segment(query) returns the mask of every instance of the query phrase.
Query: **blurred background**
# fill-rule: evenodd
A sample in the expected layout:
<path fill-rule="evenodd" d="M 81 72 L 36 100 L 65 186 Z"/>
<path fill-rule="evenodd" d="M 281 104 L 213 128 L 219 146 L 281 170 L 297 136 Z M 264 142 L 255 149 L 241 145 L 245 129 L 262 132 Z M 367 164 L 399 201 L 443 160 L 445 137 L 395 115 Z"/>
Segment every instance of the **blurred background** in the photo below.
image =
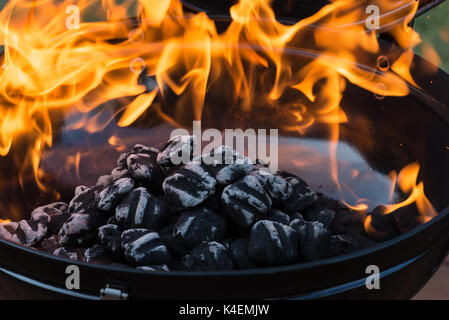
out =
<path fill-rule="evenodd" d="M 416 53 L 424 57 L 447 72 L 449 73 L 449 1 L 445 1 L 444 3 L 438 6 L 417 19 L 415 20 L 414 25 L 415 30 L 419 32 L 423 41 L 416 49 Z"/>

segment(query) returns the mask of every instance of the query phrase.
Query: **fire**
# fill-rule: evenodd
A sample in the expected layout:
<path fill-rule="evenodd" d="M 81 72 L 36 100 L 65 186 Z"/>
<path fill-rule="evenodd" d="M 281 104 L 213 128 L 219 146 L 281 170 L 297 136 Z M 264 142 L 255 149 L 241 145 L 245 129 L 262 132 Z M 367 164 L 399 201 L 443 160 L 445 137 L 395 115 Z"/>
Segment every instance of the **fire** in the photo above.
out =
<path fill-rule="evenodd" d="M 424 190 L 424 186 L 423 182 L 418 182 L 418 177 L 420 166 L 416 163 L 412 163 L 402 169 L 398 176 L 397 180 L 397 184 L 401 191 L 410 196 L 407 199 L 397 204 L 393 204 L 385 205 L 385 214 L 391 213 L 403 207 L 416 203 L 418 210 L 421 215 L 421 221 L 426 222 L 437 215 L 437 213 L 425 195 Z"/>
<path fill-rule="evenodd" d="M 25 141 L 29 147 L 23 158 L 24 170 L 31 167 L 39 184 L 40 177 L 39 164 L 42 153 L 53 144 L 53 125 L 57 117 L 76 114 L 78 120 L 69 124 L 72 129 L 83 129 L 89 133 L 100 131 L 114 118 L 119 126 L 130 126 L 150 108 L 156 108 L 157 97 L 164 97 L 168 89 L 179 97 L 176 104 L 177 116 L 170 116 L 160 109 L 163 118 L 172 123 L 180 123 L 178 117 L 191 117 L 195 120 L 201 120 L 206 94 L 214 84 L 226 80 L 227 92 L 245 113 L 254 107 L 254 100 L 262 100 L 274 107 L 287 90 L 295 90 L 307 98 L 307 105 L 298 103 L 291 115 L 297 122 L 282 129 L 302 133 L 315 123 L 326 123 L 331 129 L 332 149 L 332 177 L 339 186 L 335 152 L 339 138 L 339 124 L 349 121 L 340 104 L 347 80 L 380 96 L 406 96 L 410 85 L 416 85 L 410 74 L 412 49 L 421 39 L 408 25 L 419 6 L 415 0 L 377 0 L 369 2 L 388 14 L 380 15 L 380 30 L 367 30 L 366 0 L 335 0 L 314 15 L 289 26 L 276 20 L 269 0 L 241 0 L 230 9 L 231 20 L 225 32 L 219 32 L 213 20 L 204 13 L 195 14 L 184 12 L 180 0 L 152 0 L 126 1 L 62 0 L 10 0 L 0 13 L 0 40 L 4 48 L 2 67 L 0 71 L 0 156 L 6 156 L 11 149 Z M 420 211 L 433 213 L 430 203 L 425 196 L 422 183 L 415 185 L 414 174 L 407 167 L 398 177 L 399 185 L 411 193 L 405 203 L 388 206 L 390 213 L 401 205 L 416 203 Z M 391 34 L 402 49 L 402 55 L 379 67 L 380 47 L 377 36 L 379 31 Z M 102 103 L 125 97 L 134 97 L 128 104 L 117 110 L 107 110 Z M 138 81 L 142 72 L 155 79 L 156 86 L 149 89 Z M 75 167 L 78 175 L 81 154 L 77 153 L 67 160 L 67 165 Z M 112 134 L 108 143 L 119 151 L 124 144 Z M 260 81 L 269 83 L 271 89 L 263 94 L 257 91 Z M 308 59 L 293 60 L 288 51 L 299 52 Z M 362 212 L 368 208 L 360 199 L 352 208 Z M 256 70 L 267 70 L 265 77 L 256 76 Z M 102 17 L 101 21 L 89 21 L 88 16 Z"/>

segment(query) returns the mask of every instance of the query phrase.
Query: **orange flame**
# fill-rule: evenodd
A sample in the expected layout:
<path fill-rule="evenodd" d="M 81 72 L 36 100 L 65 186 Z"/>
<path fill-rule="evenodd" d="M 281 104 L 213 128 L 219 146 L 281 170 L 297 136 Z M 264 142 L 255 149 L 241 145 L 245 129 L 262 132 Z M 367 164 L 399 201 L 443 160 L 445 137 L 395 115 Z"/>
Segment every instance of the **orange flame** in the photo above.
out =
<path fill-rule="evenodd" d="M 335 0 L 312 16 L 291 25 L 285 25 L 276 19 L 269 0 L 241 0 L 230 9 L 231 21 L 226 30 L 219 34 L 213 20 L 204 13 L 195 14 L 184 12 L 180 0 L 142 0 L 136 1 L 95 0 L 10 0 L 0 13 L 0 41 L 4 48 L 3 62 L 0 71 L 0 155 L 4 156 L 25 136 L 30 147 L 23 162 L 24 167 L 32 167 L 37 182 L 40 178 L 39 165 L 43 151 L 52 146 L 52 133 L 53 116 L 60 114 L 78 113 L 80 121 L 70 124 L 72 128 L 81 128 L 90 133 L 101 130 L 115 117 L 119 126 L 130 126 L 152 106 L 158 95 L 164 96 L 166 87 L 180 97 L 177 108 L 197 120 L 201 119 L 206 94 L 213 84 L 228 79 L 232 80 L 227 90 L 243 111 L 251 110 L 256 99 L 263 99 L 269 103 L 276 101 L 288 90 L 297 90 L 308 100 L 307 106 L 299 102 L 292 114 L 297 123 L 283 129 L 302 133 L 315 122 L 327 123 L 331 129 L 332 149 L 332 176 L 338 186 L 336 150 L 339 137 L 339 124 L 349 120 L 339 104 L 348 81 L 381 96 L 406 96 L 409 92 L 409 84 L 416 85 L 410 73 L 412 49 L 420 40 L 409 24 L 419 6 L 415 0 L 374 0 L 369 3 L 380 8 L 380 30 L 367 30 L 366 1 L 352 0 Z M 399 184 L 410 192 L 410 198 L 403 203 L 389 206 L 389 213 L 401 206 L 416 202 L 421 211 L 434 213 L 424 193 L 422 183 L 416 185 L 412 183 L 416 166 L 406 168 L 398 177 Z M 388 63 L 388 67 L 377 67 L 381 49 L 377 37 L 378 31 L 391 34 L 403 50 L 402 55 Z M 134 97 L 130 103 L 106 117 L 101 117 L 103 102 L 124 97 Z M 138 82 L 141 71 L 155 78 L 157 86 L 149 90 Z M 272 81 L 270 90 L 263 94 L 256 90 L 259 81 Z M 256 76 L 255 69 L 274 70 L 273 79 Z M 80 153 L 67 160 L 67 165 L 75 167 L 79 176 Z M 116 136 L 111 136 L 108 143 L 120 150 L 123 145 Z M 308 59 L 299 60 L 286 54 L 289 50 L 302 53 Z M 360 201 L 352 209 L 362 211 L 368 208 Z M 93 15 L 103 17 L 104 21 L 89 21 L 88 17 Z M 133 20 L 128 19 L 128 15 L 138 17 Z M 413 178 L 407 182 L 409 174 Z"/>
<path fill-rule="evenodd" d="M 385 214 L 391 213 L 403 207 L 416 203 L 418 210 L 421 215 L 422 222 L 426 222 L 437 215 L 437 213 L 426 196 L 424 192 L 424 186 L 423 182 L 418 182 L 418 177 L 420 166 L 416 163 L 412 163 L 402 169 L 397 178 L 398 182 L 398 186 L 404 194 L 409 194 L 408 198 L 400 203 L 394 204 L 385 205 Z"/>

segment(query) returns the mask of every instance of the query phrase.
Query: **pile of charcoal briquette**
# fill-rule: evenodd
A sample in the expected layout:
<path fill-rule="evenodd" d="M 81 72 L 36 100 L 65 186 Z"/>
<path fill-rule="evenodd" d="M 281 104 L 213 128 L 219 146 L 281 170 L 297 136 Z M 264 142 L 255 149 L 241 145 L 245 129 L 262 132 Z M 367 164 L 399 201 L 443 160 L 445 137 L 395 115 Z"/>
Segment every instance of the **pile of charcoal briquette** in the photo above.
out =
<path fill-rule="evenodd" d="M 283 171 L 270 172 L 268 166 L 259 161 L 252 162 L 225 145 L 194 159 L 193 150 L 196 143 L 194 136 L 177 136 L 172 138 L 160 149 L 139 145 L 134 146 L 131 151 L 121 155 L 110 175 L 101 176 L 95 186 L 78 186 L 69 204 L 59 202 L 36 208 L 29 219 L 0 225 L 0 236 L 9 240 L 70 259 L 152 271 L 187 270 L 222 270 L 245 269 L 284 265 L 316 260 L 345 254 L 371 246 L 376 243 L 365 234 L 362 215 L 355 213 L 340 203 L 312 190 L 301 178 Z M 191 161 L 186 164 L 174 165 L 172 158 L 187 153 Z"/>

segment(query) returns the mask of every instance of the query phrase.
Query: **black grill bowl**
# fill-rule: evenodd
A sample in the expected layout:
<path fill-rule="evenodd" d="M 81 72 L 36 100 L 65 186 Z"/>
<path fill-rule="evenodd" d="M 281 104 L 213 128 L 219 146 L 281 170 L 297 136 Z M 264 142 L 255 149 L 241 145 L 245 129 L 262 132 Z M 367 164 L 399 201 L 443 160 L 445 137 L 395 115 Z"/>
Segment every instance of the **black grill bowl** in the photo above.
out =
<path fill-rule="evenodd" d="M 109 284 L 119 283 L 125 287 L 131 299 L 170 299 L 277 298 L 308 299 L 314 298 L 391 299 L 407 299 L 413 297 L 431 277 L 447 255 L 449 248 L 449 121 L 448 113 L 449 97 L 448 89 L 449 76 L 420 58 L 416 56 L 412 73 L 423 90 L 415 90 L 408 97 L 377 99 L 373 94 L 351 85 L 346 88 L 342 105 L 351 121 L 341 126 L 341 138 L 362 156 L 372 169 L 382 174 L 387 174 L 392 170 L 397 170 L 414 161 L 419 161 L 426 193 L 439 214 L 436 218 L 392 240 L 352 254 L 325 260 L 289 266 L 245 271 L 225 272 L 190 272 L 148 273 L 131 269 L 124 269 L 70 261 L 5 241 L 0 239 L 0 298 L 34 299 L 65 298 L 99 299 L 100 291 Z M 0 217 L 15 219 L 29 216 L 30 208 L 46 201 L 43 197 L 31 201 L 36 192 L 14 190 L 15 185 L 3 182 L 0 203 L 7 204 L 15 201 L 22 211 L 14 214 L 3 210 Z M 81 289 L 72 291 L 65 288 L 67 265 L 78 265 L 81 277 Z M 380 272 L 380 290 L 368 290 L 365 285 L 368 265 L 378 265 Z M 281 108 L 270 120 L 271 124 L 263 122 L 265 118 L 255 116 L 255 123 L 245 123 L 257 128 L 270 127 L 273 122 L 284 120 Z M 3 159 L 0 165 L 2 181 L 14 171 L 7 159 Z M 60 184 L 63 201 L 70 199 L 70 192 L 61 189 L 72 189 L 75 183 Z M 76 139 L 66 138 L 60 140 L 59 145 L 72 145 Z M 324 139 L 316 131 L 309 137 Z M 110 170 L 111 166 L 104 160 L 104 171 Z M 240 127 L 238 120 L 234 127 Z M 106 144 L 101 138 L 99 144 Z"/>

